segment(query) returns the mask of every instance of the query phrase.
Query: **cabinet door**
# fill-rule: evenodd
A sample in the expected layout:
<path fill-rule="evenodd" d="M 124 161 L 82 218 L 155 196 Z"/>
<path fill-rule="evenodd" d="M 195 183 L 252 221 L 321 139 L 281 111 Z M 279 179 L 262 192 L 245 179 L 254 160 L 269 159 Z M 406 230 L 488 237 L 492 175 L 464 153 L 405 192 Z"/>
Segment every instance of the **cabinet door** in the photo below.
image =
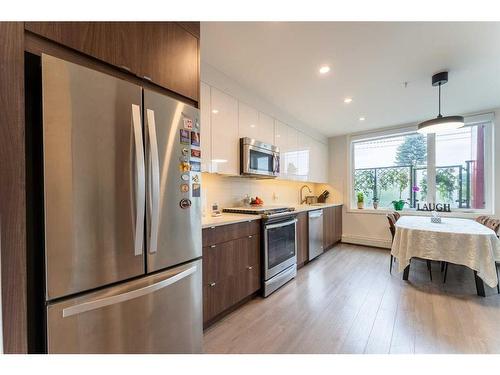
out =
<path fill-rule="evenodd" d="M 324 183 L 328 183 L 329 160 L 328 144 L 319 143 L 320 147 L 320 152 L 319 169 L 320 167 L 319 176 L 319 182 Z"/>
<path fill-rule="evenodd" d="M 335 209 L 335 233 L 334 242 L 340 242 L 342 238 L 342 206 L 336 206 Z"/>
<path fill-rule="evenodd" d="M 297 137 L 297 145 L 298 165 L 297 180 L 304 181 L 309 181 L 311 172 L 311 159 L 312 139 L 304 133 L 298 132 Z"/>
<path fill-rule="evenodd" d="M 236 281 L 236 292 L 237 302 L 238 302 L 250 296 L 261 288 L 260 269 L 258 266 L 250 266 L 239 274 Z"/>
<path fill-rule="evenodd" d="M 142 55 L 140 48 L 142 37 L 140 23 L 134 22 L 25 22 L 25 29 L 68 47 L 134 73 L 138 74 L 141 64 L 140 59 Z"/>
<path fill-rule="evenodd" d="M 143 31 L 141 34 L 143 38 L 141 45 L 141 66 L 139 75 L 144 78 L 194 100 L 198 102 L 199 76 L 199 63 L 198 46 L 199 40 L 194 35 L 175 23 L 167 22 L 146 22 L 140 24 Z"/>
<path fill-rule="evenodd" d="M 200 109 L 201 127 L 200 131 L 201 151 L 201 168 L 202 172 L 211 172 L 211 111 L 210 104 L 211 98 L 210 90 L 211 92 L 210 86 L 202 82 L 201 84 Z"/>
<path fill-rule="evenodd" d="M 250 106 L 244 103 L 240 102 L 238 104 L 238 118 L 239 138 L 247 137 L 261 141 L 260 137 L 259 114 L 257 110 Z"/>
<path fill-rule="evenodd" d="M 307 212 L 302 212 L 297 215 L 298 222 L 297 220 L 297 265 L 300 266 L 304 264 L 308 259 L 308 216 Z"/>
<path fill-rule="evenodd" d="M 275 144 L 280 148 L 281 169 L 280 174 L 280 178 L 292 180 L 296 178 L 297 172 L 297 131 L 293 128 L 277 120 L 275 122 Z"/>
<path fill-rule="evenodd" d="M 274 120 L 272 117 L 260 112 L 259 111 L 258 118 L 258 134 L 256 139 L 263 142 L 270 144 L 274 144 L 275 140 L 274 137 Z"/>
<path fill-rule="evenodd" d="M 249 296 L 259 290 L 261 286 L 260 273 L 260 235 L 250 235 L 246 238 L 243 238 L 236 241 L 235 250 L 238 254 L 238 268 L 239 272 L 237 276 L 237 289 L 236 294 L 237 298 L 237 302 Z"/>
<path fill-rule="evenodd" d="M 236 99 L 214 88 L 211 88 L 211 142 L 212 148 L 211 152 L 212 162 L 212 172 L 216 173 L 232 175 L 239 175 L 239 148 L 238 125 L 238 103 Z"/>
<path fill-rule="evenodd" d="M 328 167 L 328 158 L 327 156 L 328 152 L 327 145 L 321 142 L 316 140 L 309 137 L 309 139 L 305 140 L 304 144 L 309 147 L 309 155 L 310 167 L 309 172 L 308 181 L 312 182 L 321 183 L 327 183 Z"/>
<path fill-rule="evenodd" d="M 237 241 L 228 241 L 228 242 L 211 245 L 203 248 L 203 280 L 204 284 L 209 284 L 220 281 L 236 274 L 239 269 L 237 268 L 239 260 L 237 254 L 238 249 L 237 245 Z"/>
<path fill-rule="evenodd" d="M 203 285 L 203 321 L 206 323 L 233 305 L 236 301 L 237 296 L 236 295 L 238 286 L 236 277 L 232 276 L 223 280 Z"/>
<path fill-rule="evenodd" d="M 260 263 L 260 235 L 250 235 L 245 238 L 242 238 L 236 241 L 235 242 L 235 253 L 237 253 L 237 268 L 238 272 L 248 270 L 249 267 L 258 267 Z"/>
<path fill-rule="evenodd" d="M 334 234 L 335 228 L 334 222 L 335 216 L 334 207 L 328 207 L 323 209 L 323 218 L 324 222 L 323 223 L 324 230 L 323 235 L 323 244 L 325 250 L 329 248 L 333 243 Z"/>

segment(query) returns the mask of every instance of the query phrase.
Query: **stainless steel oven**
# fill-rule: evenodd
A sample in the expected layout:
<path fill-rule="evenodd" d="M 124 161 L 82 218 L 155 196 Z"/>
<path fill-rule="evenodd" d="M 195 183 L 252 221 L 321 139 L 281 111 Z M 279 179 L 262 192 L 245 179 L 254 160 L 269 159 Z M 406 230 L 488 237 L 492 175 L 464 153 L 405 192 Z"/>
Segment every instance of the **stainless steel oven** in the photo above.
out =
<path fill-rule="evenodd" d="M 240 138 L 240 174 L 248 176 L 255 176 L 267 178 L 274 178 L 279 176 L 280 168 L 280 155 L 278 147 L 249 138 Z"/>
<path fill-rule="evenodd" d="M 285 213 L 273 215 L 267 218 L 263 219 L 264 261 L 264 296 L 266 297 L 277 289 L 296 276 L 297 245 L 296 232 L 296 224 L 297 220 L 294 214 Z"/>

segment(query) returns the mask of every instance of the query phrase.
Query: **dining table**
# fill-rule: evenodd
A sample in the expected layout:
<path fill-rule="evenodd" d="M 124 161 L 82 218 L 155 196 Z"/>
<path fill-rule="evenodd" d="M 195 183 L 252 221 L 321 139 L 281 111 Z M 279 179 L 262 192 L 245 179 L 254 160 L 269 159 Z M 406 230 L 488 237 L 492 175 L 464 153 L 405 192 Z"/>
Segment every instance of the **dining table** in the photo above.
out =
<path fill-rule="evenodd" d="M 441 217 L 441 223 L 432 222 L 430 216 L 401 216 L 395 225 L 396 230 L 390 253 L 398 260 L 398 271 L 403 273 L 403 279 L 408 281 L 411 258 L 418 258 L 451 263 L 468 267 L 474 271 L 477 294 L 485 297 L 484 283 L 493 288 L 497 286 L 499 281 L 495 262 L 500 262 L 500 241 L 495 232 L 491 229 L 471 219 Z"/>

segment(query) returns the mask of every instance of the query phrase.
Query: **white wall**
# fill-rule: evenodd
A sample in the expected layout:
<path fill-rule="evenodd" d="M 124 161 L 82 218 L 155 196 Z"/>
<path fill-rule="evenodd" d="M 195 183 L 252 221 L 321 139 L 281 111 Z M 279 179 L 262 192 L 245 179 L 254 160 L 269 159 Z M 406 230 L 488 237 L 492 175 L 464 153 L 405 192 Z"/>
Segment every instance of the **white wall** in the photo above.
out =
<path fill-rule="evenodd" d="M 343 216 L 343 228 L 342 241 L 347 242 L 382 247 L 390 248 L 391 238 L 388 228 L 387 220 L 384 212 L 372 213 L 374 212 L 349 212 L 349 202 L 350 200 L 348 188 L 349 168 L 348 162 L 349 152 L 348 135 L 333 137 L 329 139 L 329 155 L 330 159 L 329 182 L 334 195 L 333 202 L 344 203 Z M 494 217 L 500 217 L 500 115 L 500 109 L 482 112 L 494 112 L 495 116 L 493 133 L 494 135 L 493 164 L 493 170 L 499 173 L 494 173 Z"/>

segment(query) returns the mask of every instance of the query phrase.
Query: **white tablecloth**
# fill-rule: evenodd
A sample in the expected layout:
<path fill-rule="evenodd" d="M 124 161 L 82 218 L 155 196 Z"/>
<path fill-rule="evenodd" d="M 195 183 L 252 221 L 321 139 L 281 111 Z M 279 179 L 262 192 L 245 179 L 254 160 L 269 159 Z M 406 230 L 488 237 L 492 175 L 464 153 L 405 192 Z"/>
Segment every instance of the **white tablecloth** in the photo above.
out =
<path fill-rule="evenodd" d="M 399 272 L 403 271 L 408 265 L 412 257 L 442 261 L 463 265 L 475 270 L 480 278 L 491 287 L 495 287 L 498 283 L 495 261 L 500 261 L 500 241 L 492 230 L 473 220 L 443 217 L 441 223 L 431 223 L 430 217 L 416 216 L 402 216 L 396 223 L 396 232 L 390 253 L 399 260 Z"/>

